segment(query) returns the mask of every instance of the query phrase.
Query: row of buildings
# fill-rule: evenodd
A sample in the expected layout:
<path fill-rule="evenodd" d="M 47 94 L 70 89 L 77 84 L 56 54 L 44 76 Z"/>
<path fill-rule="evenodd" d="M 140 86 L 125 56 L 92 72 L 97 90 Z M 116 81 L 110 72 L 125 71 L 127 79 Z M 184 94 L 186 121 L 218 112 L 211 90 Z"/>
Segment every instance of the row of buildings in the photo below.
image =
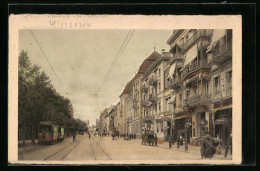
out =
<path fill-rule="evenodd" d="M 197 137 L 203 136 L 208 131 L 214 136 L 220 136 L 224 145 L 232 132 L 232 30 L 180 29 L 178 30 L 173 30 L 172 34 L 166 42 L 170 47 L 169 52 L 162 51 L 161 53 L 154 51 L 144 60 L 135 76 L 128 82 L 120 96 L 118 104 L 110 106 L 102 111 L 96 124 L 100 132 L 108 132 L 112 133 L 116 130 L 123 134 L 136 134 L 139 138 L 145 130 L 153 130 L 157 135 L 159 143 L 167 140 L 169 134 L 179 134 L 187 138 L 187 142 L 195 145 L 191 140 Z"/>

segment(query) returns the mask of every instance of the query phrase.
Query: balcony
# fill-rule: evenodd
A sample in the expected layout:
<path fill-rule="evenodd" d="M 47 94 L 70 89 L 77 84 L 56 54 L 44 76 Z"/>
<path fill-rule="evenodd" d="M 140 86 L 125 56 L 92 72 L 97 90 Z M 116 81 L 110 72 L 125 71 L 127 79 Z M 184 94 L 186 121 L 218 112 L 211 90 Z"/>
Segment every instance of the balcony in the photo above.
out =
<path fill-rule="evenodd" d="M 157 76 L 153 76 L 149 78 L 148 83 L 150 86 L 155 86 L 153 85 L 157 84 L 158 80 Z"/>
<path fill-rule="evenodd" d="M 193 36 L 185 42 L 184 43 L 180 43 L 178 44 L 180 47 L 182 52 L 186 50 L 188 48 L 195 42 L 199 39 L 203 37 L 203 38 L 207 38 L 209 39 L 212 35 L 212 30 L 197 30 L 199 31 L 195 32 Z"/>
<path fill-rule="evenodd" d="M 175 80 L 170 80 L 169 87 L 174 90 L 177 91 L 180 87 L 181 89 L 182 83 L 180 79 L 179 79 L 173 79 Z"/>
<path fill-rule="evenodd" d="M 200 95 L 197 95 L 190 97 L 186 99 L 187 105 L 192 106 L 200 105 L 205 104 L 209 101 L 211 101 L 211 95 L 202 94 L 198 94 Z"/>
<path fill-rule="evenodd" d="M 232 58 L 232 41 L 230 40 L 227 41 L 225 36 L 219 40 L 218 41 L 216 46 L 215 49 L 212 50 L 212 61 L 210 61 L 214 64 L 218 65 L 218 66 L 222 64 L 228 60 Z"/>
<path fill-rule="evenodd" d="M 169 63 L 173 63 L 171 62 L 178 60 L 183 60 L 183 55 L 179 54 L 175 54 L 174 56 L 170 58 Z"/>
<path fill-rule="evenodd" d="M 208 69 L 206 70 L 210 69 L 210 65 L 208 64 L 207 60 L 200 60 L 199 62 L 191 63 L 186 66 L 185 67 L 183 71 L 183 76 L 184 78 L 190 74 L 200 69 Z"/>
<path fill-rule="evenodd" d="M 157 100 L 157 96 L 154 94 L 149 94 L 149 101 L 153 103 L 155 103 Z"/>

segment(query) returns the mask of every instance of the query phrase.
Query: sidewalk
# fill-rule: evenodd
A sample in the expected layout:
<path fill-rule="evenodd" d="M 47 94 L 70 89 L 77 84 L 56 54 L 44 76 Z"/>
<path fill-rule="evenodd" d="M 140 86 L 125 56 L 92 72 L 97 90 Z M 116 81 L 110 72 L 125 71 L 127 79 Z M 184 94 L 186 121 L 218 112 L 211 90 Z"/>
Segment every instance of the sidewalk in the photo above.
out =
<path fill-rule="evenodd" d="M 36 139 L 35 138 L 35 143 L 34 145 L 32 144 L 31 143 L 32 140 L 26 140 L 24 146 L 23 143 L 22 139 L 21 141 L 18 141 L 18 153 L 22 153 L 37 149 L 41 146 L 38 144 L 38 140 Z"/>
<path fill-rule="evenodd" d="M 165 142 L 161 144 L 157 144 L 157 147 L 171 150 L 176 151 L 178 151 L 186 153 L 190 153 L 196 155 L 201 155 L 200 148 L 200 146 L 190 146 L 189 144 L 188 148 L 188 151 L 185 151 L 185 145 L 180 145 L 178 149 L 176 143 L 171 147 L 173 148 L 169 148 L 169 143 L 167 142 Z M 227 156 L 226 158 L 224 157 L 225 149 L 221 149 L 221 154 L 215 154 L 213 157 L 213 159 L 220 159 L 231 160 L 232 158 L 231 153 L 230 155 L 230 151 L 229 151 Z M 134 139 L 126 141 L 127 140 L 123 140 L 123 138 L 120 138 L 119 141 L 124 141 L 132 143 L 140 144 L 141 146 L 141 139 Z"/>

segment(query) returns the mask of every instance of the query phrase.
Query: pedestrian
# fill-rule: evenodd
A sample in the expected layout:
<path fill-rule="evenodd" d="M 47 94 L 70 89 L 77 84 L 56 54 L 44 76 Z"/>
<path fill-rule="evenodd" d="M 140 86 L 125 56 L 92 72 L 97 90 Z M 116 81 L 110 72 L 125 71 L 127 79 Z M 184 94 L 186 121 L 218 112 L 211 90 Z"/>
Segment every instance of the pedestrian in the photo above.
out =
<path fill-rule="evenodd" d="M 230 148 L 230 153 L 232 156 L 232 133 L 231 133 L 227 142 L 224 156 L 226 159 L 227 155 L 227 154 Z"/>
<path fill-rule="evenodd" d="M 183 139 L 182 135 L 180 135 L 180 139 L 179 142 L 180 140 L 180 145 L 183 145 Z"/>
<path fill-rule="evenodd" d="M 216 154 L 221 154 L 221 142 L 220 144 L 221 140 L 219 134 L 217 134 L 216 138 L 213 139 L 214 143 L 214 145 L 216 148 Z"/>
<path fill-rule="evenodd" d="M 77 141 L 76 140 L 76 134 L 74 132 L 73 137 L 73 142 Z"/>
<path fill-rule="evenodd" d="M 154 138 L 155 146 L 157 146 L 157 142 L 158 138 L 157 139 L 157 135 L 156 132 Z"/>
<path fill-rule="evenodd" d="M 201 156 L 202 160 L 204 158 L 209 158 L 209 159 L 213 158 L 214 153 L 215 155 L 215 150 L 214 143 L 211 136 L 209 132 L 206 132 L 206 134 L 201 140 Z"/>
<path fill-rule="evenodd" d="M 89 140 L 91 136 L 89 132 L 88 134 L 89 136 Z"/>
<path fill-rule="evenodd" d="M 173 143 L 173 137 L 171 133 L 168 138 L 169 146 L 169 148 L 171 148 Z"/>
<path fill-rule="evenodd" d="M 178 132 L 177 137 L 177 148 L 179 148 L 180 142 L 180 134 Z"/>

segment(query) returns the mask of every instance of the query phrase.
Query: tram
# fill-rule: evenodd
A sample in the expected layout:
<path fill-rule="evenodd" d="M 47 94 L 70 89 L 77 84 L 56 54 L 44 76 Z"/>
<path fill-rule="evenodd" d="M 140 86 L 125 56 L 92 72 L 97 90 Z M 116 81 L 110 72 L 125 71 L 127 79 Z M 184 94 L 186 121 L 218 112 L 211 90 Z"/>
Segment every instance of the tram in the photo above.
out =
<path fill-rule="evenodd" d="M 39 123 L 38 132 L 38 142 L 41 143 L 52 143 L 64 140 L 65 136 L 64 131 L 64 127 L 60 126 L 54 122 L 48 121 L 42 121 Z"/>

